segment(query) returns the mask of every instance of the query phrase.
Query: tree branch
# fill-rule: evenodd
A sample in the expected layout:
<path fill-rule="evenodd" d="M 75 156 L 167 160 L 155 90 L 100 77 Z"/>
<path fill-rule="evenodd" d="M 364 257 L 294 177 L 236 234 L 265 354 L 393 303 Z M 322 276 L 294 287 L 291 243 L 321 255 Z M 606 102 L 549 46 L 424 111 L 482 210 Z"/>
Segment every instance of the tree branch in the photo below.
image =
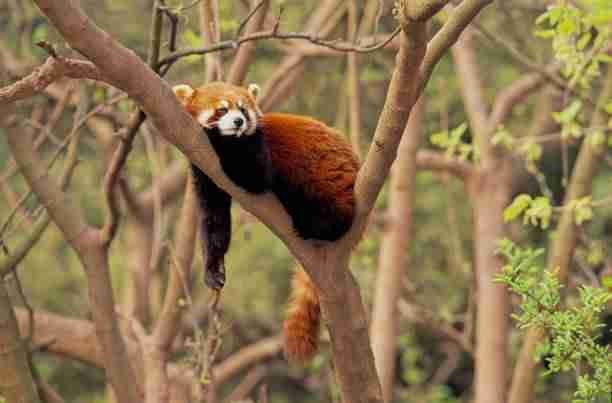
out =
<path fill-rule="evenodd" d="M 437 64 L 443 55 L 458 39 L 460 35 L 470 22 L 472 22 L 482 9 L 493 2 L 493 0 L 465 0 L 456 7 L 442 28 L 437 32 L 428 45 L 420 71 L 420 89 L 426 84 L 430 77 L 436 64 Z"/>
<path fill-rule="evenodd" d="M 418 169 L 424 170 L 439 171 L 449 173 L 465 181 L 469 181 L 470 179 L 475 173 L 476 168 L 470 163 L 456 158 L 447 156 L 444 154 L 439 152 L 428 150 L 419 150 L 416 157 Z"/>
<path fill-rule="evenodd" d="M 83 78 L 107 82 L 103 73 L 91 62 L 61 57 L 48 57 L 45 63 L 26 77 L 7 87 L 0 88 L 0 105 L 16 101 L 30 97 L 40 92 L 56 80 L 65 77 L 82 79 Z"/>

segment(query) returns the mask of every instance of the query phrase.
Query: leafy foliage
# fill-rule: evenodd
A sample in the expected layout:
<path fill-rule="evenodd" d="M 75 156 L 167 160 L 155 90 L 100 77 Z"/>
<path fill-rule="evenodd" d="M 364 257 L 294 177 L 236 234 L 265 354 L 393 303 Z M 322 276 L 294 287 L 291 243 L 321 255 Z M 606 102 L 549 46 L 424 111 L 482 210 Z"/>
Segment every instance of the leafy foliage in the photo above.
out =
<path fill-rule="evenodd" d="M 534 327 L 542 330 L 546 336 L 545 340 L 538 350 L 540 357 L 545 357 L 549 374 L 565 371 L 577 371 L 577 389 L 574 395 L 574 403 L 595 402 L 598 398 L 612 395 L 612 351 L 609 347 L 598 344 L 597 340 L 601 326 L 600 315 L 605 309 L 608 302 L 612 300 L 612 293 L 606 289 L 583 286 L 579 288 L 579 301 L 575 306 L 562 307 L 561 291 L 562 286 L 555 272 L 547 270 L 543 271 L 538 260 L 543 253 L 543 249 L 523 249 L 506 239 L 500 242 L 499 250 L 507 262 L 497 280 L 507 285 L 511 291 L 521 297 L 520 312 L 513 316 L 521 329 Z"/>

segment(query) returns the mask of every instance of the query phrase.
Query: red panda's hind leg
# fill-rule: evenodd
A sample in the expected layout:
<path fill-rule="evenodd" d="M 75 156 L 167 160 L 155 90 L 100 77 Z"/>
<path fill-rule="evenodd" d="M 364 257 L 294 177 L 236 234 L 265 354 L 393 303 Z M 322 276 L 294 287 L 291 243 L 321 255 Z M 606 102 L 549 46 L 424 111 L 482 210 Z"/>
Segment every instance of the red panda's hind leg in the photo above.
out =
<path fill-rule="evenodd" d="M 282 180 L 282 177 L 276 177 L 275 180 L 274 192 L 277 197 L 291 218 L 293 226 L 298 235 L 304 239 L 313 239 L 327 241 L 335 241 L 342 237 L 351 227 L 353 220 L 353 211 L 348 212 L 338 206 L 337 201 L 329 201 L 318 198 L 309 197 L 298 187 L 289 184 Z"/>

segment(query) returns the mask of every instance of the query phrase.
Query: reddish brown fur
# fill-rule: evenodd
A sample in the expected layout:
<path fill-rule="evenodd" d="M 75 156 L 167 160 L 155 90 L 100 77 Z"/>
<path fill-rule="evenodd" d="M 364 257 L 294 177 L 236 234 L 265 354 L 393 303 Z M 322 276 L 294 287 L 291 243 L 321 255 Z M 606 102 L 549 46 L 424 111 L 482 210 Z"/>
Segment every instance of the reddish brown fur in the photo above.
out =
<path fill-rule="evenodd" d="M 274 174 L 280 176 L 289 193 L 298 190 L 303 193 L 296 199 L 300 202 L 290 205 L 297 210 L 293 212 L 294 225 L 297 212 L 302 211 L 300 218 L 307 220 L 315 214 L 318 218 L 312 222 L 319 222 L 321 227 L 313 226 L 313 236 L 328 231 L 325 237 L 312 236 L 314 238 L 335 240 L 349 228 L 355 214 L 354 184 L 359 166 L 351 148 L 339 132 L 309 117 L 286 114 L 271 113 L 258 117 L 258 126 L 263 134 L 269 151 Z M 287 317 L 284 323 L 284 343 L 286 356 L 291 360 L 304 361 L 310 359 L 317 351 L 321 313 L 317 289 L 304 270 L 300 267 L 294 275 Z M 205 109 L 217 108 L 221 101 L 227 101 L 233 106 L 239 100 L 247 101 L 246 107 L 256 111 L 255 97 L 245 89 L 224 83 L 212 83 L 194 90 L 189 97 L 177 95 L 188 111 L 195 117 Z M 307 208 L 302 208 L 301 203 L 306 203 Z"/>
<path fill-rule="evenodd" d="M 220 82 L 215 82 L 195 89 L 190 99 L 185 101 L 187 111 L 193 116 L 197 116 L 203 110 L 211 108 L 216 108 L 224 101 L 228 102 L 230 108 L 236 107 L 239 100 L 245 102 L 245 107 L 252 110 L 256 110 L 256 105 L 255 101 L 247 89 L 240 87 L 230 85 Z"/>
<path fill-rule="evenodd" d="M 359 165 L 348 143 L 344 140 L 339 132 L 314 119 L 297 115 L 274 113 L 267 113 L 259 119 L 259 124 L 264 130 L 266 142 L 269 147 L 273 166 L 292 186 L 304 189 L 306 195 L 318 200 L 325 201 L 330 205 L 335 205 L 343 216 L 352 219 L 354 215 L 355 203 L 353 188 Z"/>
<path fill-rule="evenodd" d="M 270 152 L 273 167 L 293 186 L 304 189 L 306 194 L 311 198 L 327 202 L 331 206 L 336 206 L 338 213 L 350 221 L 354 217 L 355 203 L 353 188 L 359 165 L 350 147 L 339 132 L 316 120 L 306 117 L 286 114 L 270 113 L 260 118 L 259 124 L 263 129 Z M 299 268 L 294 276 L 287 317 L 283 329 L 285 353 L 290 360 L 303 361 L 311 359 L 317 350 L 321 315 L 318 292 L 312 281 L 303 269 Z"/>
<path fill-rule="evenodd" d="M 291 360 L 296 361 L 306 361 L 312 358 L 317 351 L 321 313 L 320 309 L 318 293 L 315 286 L 303 268 L 299 267 L 294 275 L 292 283 L 292 289 L 287 316 L 283 328 L 284 348 L 286 356 Z"/>

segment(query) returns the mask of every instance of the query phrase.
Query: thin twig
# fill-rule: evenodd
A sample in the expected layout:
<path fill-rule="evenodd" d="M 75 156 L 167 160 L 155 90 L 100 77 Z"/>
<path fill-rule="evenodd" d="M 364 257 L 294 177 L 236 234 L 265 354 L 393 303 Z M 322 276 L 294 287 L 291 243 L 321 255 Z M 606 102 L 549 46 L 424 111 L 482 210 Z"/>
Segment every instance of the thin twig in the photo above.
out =
<path fill-rule="evenodd" d="M 129 126 L 115 151 L 104 177 L 104 183 L 103 188 L 106 201 L 106 220 L 101 232 L 101 238 L 104 245 L 108 246 L 114 237 L 117 229 L 119 217 L 118 196 L 115 191 L 120 175 L 122 169 L 132 148 L 132 144 L 137 133 L 141 125 L 146 119 L 145 113 L 140 109 L 137 114 L 133 117 Z M 160 49 L 162 29 L 162 12 L 160 8 L 160 1 L 157 0 L 154 5 L 152 19 L 148 63 L 155 71 L 159 71 L 158 61 Z"/>
<path fill-rule="evenodd" d="M 320 46 L 326 47 L 341 52 L 348 52 L 367 53 L 374 52 L 384 47 L 394 39 L 400 33 L 401 28 L 397 27 L 385 40 L 375 45 L 369 46 L 358 46 L 337 40 L 326 40 L 319 38 L 315 35 L 306 33 L 288 33 L 284 34 L 276 32 L 274 30 L 255 33 L 236 40 L 228 40 L 219 42 L 210 46 L 199 48 L 185 50 L 172 53 L 161 59 L 158 64 L 160 67 L 170 63 L 174 63 L 179 59 L 187 56 L 198 55 L 202 55 L 222 50 L 232 49 L 236 49 L 244 43 L 252 41 L 271 39 L 278 40 L 304 40 Z"/>
<path fill-rule="evenodd" d="M 240 24 L 236 32 L 235 37 L 239 38 L 248 23 L 253 17 L 258 10 L 263 6 L 266 0 L 260 0 L 253 8 L 243 20 Z"/>

